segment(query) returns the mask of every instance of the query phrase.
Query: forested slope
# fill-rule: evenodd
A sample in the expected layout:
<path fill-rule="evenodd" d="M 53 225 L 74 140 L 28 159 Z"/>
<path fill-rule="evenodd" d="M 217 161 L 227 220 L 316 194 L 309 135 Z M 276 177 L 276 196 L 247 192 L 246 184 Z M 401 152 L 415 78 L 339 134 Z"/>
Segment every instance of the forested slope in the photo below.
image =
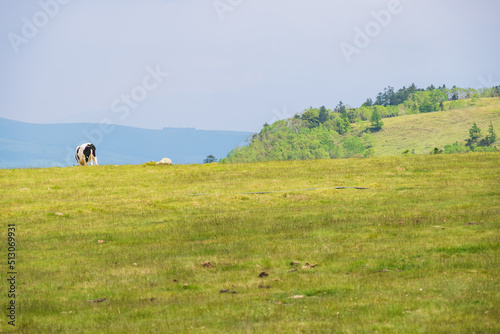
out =
<path fill-rule="evenodd" d="M 264 125 L 260 132 L 252 135 L 249 145 L 233 149 L 222 162 L 249 162 L 258 161 L 363 157 L 378 155 L 395 155 L 404 153 L 425 154 L 433 152 L 436 147 L 436 152 L 443 150 L 445 146 L 459 142 L 461 148 L 469 136 L 469 129 L 475 121 L 483 130 L 483 137 L 490 126 L 497 129 L 500 125 L 500 86 L 479 90 L 456 88 L 448 89 L 444 86 L 436 88 L 432 85 L 426 89 L 418 89 L 415 85 L 395 91 L 391 86 L 378 94 L 376 100 L 368 99 L 360 108 L 351 108 L 340 102 L 333 110 L 324 107 L 307 109 L 291 118 Z M 493 150 L 494 146 L 477 149 Z"/>

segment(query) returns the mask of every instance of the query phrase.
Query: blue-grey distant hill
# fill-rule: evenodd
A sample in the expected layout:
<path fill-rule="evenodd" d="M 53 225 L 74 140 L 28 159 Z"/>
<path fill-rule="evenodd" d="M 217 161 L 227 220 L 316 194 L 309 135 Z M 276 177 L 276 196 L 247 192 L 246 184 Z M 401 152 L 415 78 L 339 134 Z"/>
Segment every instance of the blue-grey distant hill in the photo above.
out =
<path fill-rule="evenodd" d="M 245 145 L 250 132 L 201 130 L 189 128 L 165 128 L 161 130 L 145 129 L 115 125 L 111 126 L 95 123 L 49 124 L 34 124 L 21 122 L 0 118 L 0 168 L 72 166 L 77 163 L 74 157 L 75 148 L 82 143 L 90 142 L 94 143 L 97 149 L 97 156 L 99 164 L 141 164 L 152 160 L 157 161 L 164 157 L 168 157 L 176 164 L 202 163 L 208 155 L 213 155 L 219 159 L 225 157 L 230 150 L 239 145 Z"/>

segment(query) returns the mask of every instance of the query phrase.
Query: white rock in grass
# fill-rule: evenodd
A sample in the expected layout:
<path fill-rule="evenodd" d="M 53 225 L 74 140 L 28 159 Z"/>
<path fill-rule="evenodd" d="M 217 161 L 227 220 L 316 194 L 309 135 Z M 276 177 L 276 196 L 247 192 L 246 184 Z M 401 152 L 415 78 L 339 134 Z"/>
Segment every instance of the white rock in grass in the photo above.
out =
<path fill-rule="evenodd" d="M 163 158 L 155 164 L 160 165 L 171 165 L 172 163 L 171 159 L 167 158 Z"/>

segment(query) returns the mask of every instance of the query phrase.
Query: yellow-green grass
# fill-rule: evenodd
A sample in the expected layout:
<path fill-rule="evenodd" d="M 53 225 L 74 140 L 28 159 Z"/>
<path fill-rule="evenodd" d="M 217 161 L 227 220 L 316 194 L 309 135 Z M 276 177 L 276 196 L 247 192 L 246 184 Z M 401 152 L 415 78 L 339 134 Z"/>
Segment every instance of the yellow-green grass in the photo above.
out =
<path fill-rule="evenodd" d="M 392 155 L 398 155 L 407 150 L 415 150 L 415 154 L 428 154 L 436 147 L 442 150 L 445 145 L 450 145 L 456 142 L 464 142 L 469 136 L 469 131 L 474 121 L 482 130 L 483 134 L 487 135 L 488 127 L 491 121 L 496 132 L 500 131 L 500 97 L 493 98 L 482 98 L 473 103 L 468 100 L 461 101 L 465 103 L 472 103 L 470 108 L 455 110 L 448 110 L 449 102 L 445 102 L 445 111 L 407 115 L 383 119 L 384 126 L 380 131 L 373 133 L 374 140 L 373 147 L 377 156 Z"/>
<path fill-rule="evenodd" d="M 7 240 L 7 224 L 15 224 L 17 241 L 16 330 L 21 333 L 151 333 L 193 332 L 272 333 L 322 332 L 355 333 L 492 333 L 500 331 L 500 286 L 499 171 L 500 153 L 476 153 L 457 155 L 424 155 L 335 160 L 169 166 L 106 166 L 36 169 L 0 170 L 2 239 Z M 7 313 L 7 247 L 4 241 L 1 289 L 3 310 Z M 13 330 L 3 315 L 0 332 Z M 356 186 L 370 189 L 334 189 L 339 186 Z M 105 297 L 104 302 L 87 302 Z M 208 260 L 214 267 L 202 267 Z M 301 263 L 291 267 L 292 260 Z M 269 276 L 259 277 L 264 270 Z"/>

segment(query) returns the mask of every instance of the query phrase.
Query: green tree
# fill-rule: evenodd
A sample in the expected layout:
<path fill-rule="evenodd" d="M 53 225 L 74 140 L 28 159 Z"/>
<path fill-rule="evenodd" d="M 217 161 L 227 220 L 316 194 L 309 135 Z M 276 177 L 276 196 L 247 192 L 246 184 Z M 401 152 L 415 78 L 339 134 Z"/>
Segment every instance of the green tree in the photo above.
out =
<path fill-rule="evenodd" d="M 328 112 L 324 106 L 321 106 L 319 110 L 319 114 L 318 118 L 320 123 L 323 124 L 328 120 Z"/>
<path fill-rule="evenodd" d="M 378 109 L 379 108 L 375 107 L 370 118 L 370 120 L 371 124 L 374 129 L 379 130 L 382 128 L 383 124 L 382 120 L 381 122 L 381 117 L 378 111 Z"/>
<path fill-rule="evenodd" d="M 496 135 L 493 128 L 492 122 L 490 120 L 490 124 L 488 130 L 488 134 L 489 134 L 487 138 L 489 138 L 489 140 L 490 144 L 495 142 L 496 138 Z"/>
<path fill-rule="evenodd" d="M 493 128 L 492 122 L 490 120 L 490 124 L 488 130 L 488 135 L 484 138 L 479 141 L 478 142 L 478 146 L 485 147 L 489 146 L 493 143 L 494 143 L 496 139 L 496 135 Z"/>
<path fill-rule="evenodd" d="M 361 138 L 354 136 L 353 136 L 345 138 L 342 142 L 342 145 L 345 151 L 345 155 L 346 157 L 350 157 L 357 154 L 362 154 L 365 150 L 365 146 Z"/>
<path fill-rule="evenodd" d="M 350 126 L 348 120 L 341 117 L 337 117 L 335 121 L 335 128 L 338 133 L 342 135 L 343 134 L 344 134 L 349 130 Z"/>
<path fill-rule="evenodd" d="M 481 135 L 481 129 L 477 126 L 478 125 L 474 122 L 472 126 L 469 130 L 469 138 L 465 141 L 467 142 L 467 146 L 472 147 L 472 146 L 476 146 Z"/>
<path fill-rule="evenodd" d="M 319 126 L 320 122 L 319 117 L 319 113 L 318 109 L 314 108 L 310 108 L 312 109 L 307 110 L 302 114 L 301 118 L 309 128 L 314 128 L 318 126 Z"/>
<path fill-rule="evenodd" d="M 443 150 L 438 149 L 440 148 L 435 147 L 434 150 L 431 151 L 430 154 L 439 154 L 443 153 Z"/>
<path fill-rule="evenodd" d="M 339 145 L 336 145 L 331 154 L 331 157 L 339 159 L 340 158 L 344 158 L 345 156 L 344 148 L 343 148 L 342 144 L 337 144 Z"/>
<path fill-rule="evenodd" d="M 347 120 L 348 120 L 347 111 L 347 110 L 344 104 L 343 104 L 341 100 L 337 106 L 336 105 L 335 111 L 339 113 L 340 113 L 341 117 Z"/>
<path fill-rule="evenodd" d="M 480 97 L 478 93 L 476 92 L 474 92 L 471 99 L 471 102 L 477 102 L 477 99 Z"/>
<path fill-rule="evenodd" d="M 370 98 L 369 98 L 361 105 L 364 107 L 369 107 L 373 106 L 373 100 Z"/>
<path fill-rule="evenodd" d="M 203 163 L 206 164 L 217 162 L 217 161 L 216 157 L 212 155 L 209 155 L 205 158 L 207 159 L 204 159 Z"/>
<path fill-rule="evenodd" d="M 438 110 L 438 106 L 436 102 L 432 101 L 431 98 L 427 97 L 426 96 L 423 102 L 419 107 L 419 111 L 423 113 L 432 112 L 432 111 L 436 111 Z"/>

